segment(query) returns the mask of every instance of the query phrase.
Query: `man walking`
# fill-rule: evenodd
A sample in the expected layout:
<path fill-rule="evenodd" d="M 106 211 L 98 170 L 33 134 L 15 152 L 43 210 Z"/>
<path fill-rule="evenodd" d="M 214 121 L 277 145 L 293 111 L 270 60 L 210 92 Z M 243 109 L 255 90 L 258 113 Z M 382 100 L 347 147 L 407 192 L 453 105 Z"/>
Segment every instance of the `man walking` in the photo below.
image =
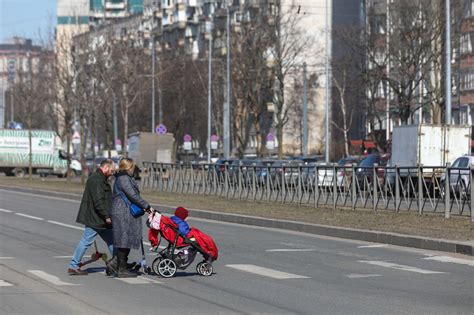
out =
<path fill-rule="evenodd" d="M 69 264 L 68 271 L 68 275 L 87 275 L 88 273 L 80 269 L 80 263 L 87 250 L 94 242 L 98 234 L 107 244 L 110 252 L 113 257 L 113 245 L 112 222 L 109 214 L 109 210 L 111 206 L 112 196 L 112 191 L 107 179 L 114 173 L 116 167 L 112 159 L 106 159 L 101 162 L 98 170 L 91 175 L 87 181 L 80 206 L 76 221 L 77 222 L 85 225 L 85 229 L 81 239 L 75 249 L 74 255 Z"/>

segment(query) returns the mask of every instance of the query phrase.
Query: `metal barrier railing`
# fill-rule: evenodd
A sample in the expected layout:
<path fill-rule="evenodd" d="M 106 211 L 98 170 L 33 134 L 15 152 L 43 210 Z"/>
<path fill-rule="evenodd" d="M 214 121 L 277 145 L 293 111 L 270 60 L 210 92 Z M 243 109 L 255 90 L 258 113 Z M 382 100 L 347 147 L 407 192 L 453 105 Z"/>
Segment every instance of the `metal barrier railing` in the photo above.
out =
<path fill-rule="evenodd" d="M 403 211 L 416 211 L 420 214 L 427 213 L 443 213 L 447 219 L 452 215 L 467 216 L 474 222 L 474 214 L 472 210 L 474 194 L 472 185 L 474 173 L 474 168 L 455 168 L 447 166 L 388 167 L 376 166 L 371 167 L 349 166 L 266 166 L 256 165 L 176 164 L 149 162 L 143 162 L 141 186 L 143 190 L 154 190 L 189 194 L 212 195 L 226 198 L 252 201 L 288 203 L 313 205 L 314 207 L 327 206 L 334 208 L 341 207 L 356 209 L 370 209 L 376 212 L 382 210 L 398 212 Z"/>

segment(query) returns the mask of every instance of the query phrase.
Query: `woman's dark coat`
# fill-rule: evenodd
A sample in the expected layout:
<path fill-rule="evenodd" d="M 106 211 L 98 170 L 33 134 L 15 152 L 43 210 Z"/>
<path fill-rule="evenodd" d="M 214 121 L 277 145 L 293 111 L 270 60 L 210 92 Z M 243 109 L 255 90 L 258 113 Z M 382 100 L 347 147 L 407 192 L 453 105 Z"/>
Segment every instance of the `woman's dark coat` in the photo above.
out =
<path fill-rule="evenodd" d="M 118 192 L 121 191 L 129 201 L 144 209 L 148 209 L 150 207 L 148 202 L 141 198 L 138 186 L 134 180 L 134 179 L 124 172 L 119 172 L 116 176 L 113 192 L 112 205 L 110 213 L 113 227 L 113 239 L 114 247 L 119 248 L 139 248 L 142 236 L 142 218 L 134 218 L 130 213 L 129 207 Z"/>

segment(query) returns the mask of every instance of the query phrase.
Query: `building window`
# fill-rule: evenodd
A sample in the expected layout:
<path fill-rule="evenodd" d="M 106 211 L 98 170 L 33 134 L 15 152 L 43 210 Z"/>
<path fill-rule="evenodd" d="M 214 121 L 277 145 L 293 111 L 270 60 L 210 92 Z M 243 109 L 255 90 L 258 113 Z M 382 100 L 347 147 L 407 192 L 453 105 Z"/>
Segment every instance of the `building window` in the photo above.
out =
<path fill-rule="evenodd" d="M 460 74 L 460 90 L 463 91 L 467 91 L 474 90 L 474 69 L 469 69 L 469 70 Z"/>
<path fill-rule="evenodd" d="M 460 48 L 460 53 L 463 54 L 468 54 L 473 52 L 472 45 L 474 41 L 474 33 L 466 33 L 461 35 Z"/>
<path fill-rule="evenodd" d="M 467 18 L 474 16 L 474 0 L 468 0 L 467 7 L 466 5 L 466 10 L 464 10 L 464 17 Z"/>
<path fill-rule="evenodd" d="M 373 21 L 372 30 L 374 34 L 385 34 L 386 32 L 386 16 L 384 15 L 376 15 L 373 17 Z"/>

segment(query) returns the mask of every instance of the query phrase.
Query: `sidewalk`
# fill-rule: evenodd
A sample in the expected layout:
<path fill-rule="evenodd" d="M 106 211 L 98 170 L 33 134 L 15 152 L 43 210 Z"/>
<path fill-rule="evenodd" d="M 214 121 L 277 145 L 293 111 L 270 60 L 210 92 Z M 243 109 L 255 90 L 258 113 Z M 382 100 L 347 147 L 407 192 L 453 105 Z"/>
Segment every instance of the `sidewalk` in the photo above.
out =
<path fill-rule="evenodd" d="M 143 196 L 159 209 L 169 212 L 178 205 L 188 207 L 192 217 L 258 226 L 291 230 L 322 235 L 405 246 L 473 255 L 474 237 L 474 225 L 465 217 L 453 217 L 447 220 L 437 215 L 426 214 L 421 216 L 416 213 L 401 213 L 397 214 L 386 211 L 374 212 L 362 210 L 336 210 L 324 208 L 314 208 L 306 206 L 288 205 L 272 203 L 254 203 L 236 200 L 230 200 L 212 196 L 179 194 L 156 192 L 144 192 Z M 34 180 L 31 184 L 28 180 L 11 179 L 2 177 L 0 181 L 0 189 L 6 189 L 39 193 L 43 190 L 50 191 L 49 195 L 80 200 L 83 189 L 79 183 L 64 184 L 66 182 Z"/>

